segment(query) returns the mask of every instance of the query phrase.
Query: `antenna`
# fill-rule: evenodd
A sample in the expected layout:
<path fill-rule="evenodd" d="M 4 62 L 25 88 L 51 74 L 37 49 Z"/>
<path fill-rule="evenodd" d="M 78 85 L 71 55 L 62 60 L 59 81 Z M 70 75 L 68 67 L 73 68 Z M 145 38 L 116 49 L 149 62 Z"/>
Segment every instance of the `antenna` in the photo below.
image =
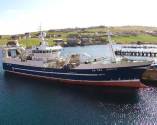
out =
<path fill-rule="evenodd" d="M 109 45 L 111 51 L 113 62 L 116 62 L 116 58 L 113 48 L 113 43 L 111 37 L 111 32 L 109 31 L 109 27 L 107 33 L 108 37 Z"/>
<path fill-rule="evenodd" d="M 42 25 L 40 21 L 39 31 L 41 32 L 42 30 Z"/>
<path fill-rule="evenodd" d="M 48 43 L 46 42 L 44 37 L 46 37 L 46 33 L 44 32 L 42 32 L 42 27 L 40 22 L 39 31 L 40 29 L 40 35 L 39 36 L 41 43 L 39 43 L 43 46 L 44 44 L 44 46 Z"/>
<path fill-rule="evenodd" d="M 41 39 L 42 35 L 42 25 L 40 21 L 39 30 L 40 34 L 39 36 Z"/>

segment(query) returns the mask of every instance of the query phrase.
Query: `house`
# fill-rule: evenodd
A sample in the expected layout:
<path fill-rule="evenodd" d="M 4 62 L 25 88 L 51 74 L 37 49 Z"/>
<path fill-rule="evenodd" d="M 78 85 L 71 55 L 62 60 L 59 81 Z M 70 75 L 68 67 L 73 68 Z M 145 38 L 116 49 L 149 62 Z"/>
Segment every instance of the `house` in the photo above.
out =
<path fill-rule="evenodd" d="M 80 40 L 78 38 L 74 37 L 70 37 L 68 38 L 67 39 L 67 44 L 70 46 L 76 46 L 80 44 Z"/>
<path fill-rule="evenodd" d="M 94 39 L 86 37 L 82 37 L 80 38 L 81 44 L 82 45 L 91 45 L 93 40 Z"/>
<path fill-rule="evenodd" d="M 27 40 L 27 38 L 31 38 L 31 34 L 28 32 L 24 34 L 24 36 Z"/>
<path fill-rule="evenodd" d="M 157 36 L 157 31 L 155 30 L 153 31 L 145 31 L 145 33 L 153 36 Z"/>
<path fill-rule="evenodd" d="M 56 45 L 64 45 L 64 40 L 62 39 L 55 39 L 52 41 L 56 43 Z"/>
<path fill-rule="evenodd" d="M 53 37 L 55 38 L 63 36 L 60 34 L 54 34 Z"/>
<path fill-rule="evenodd" d="M 16 35 L 12 35 L 11 38 L 13 40 L 19 40 L 20 38 L 20 36 Z"/>

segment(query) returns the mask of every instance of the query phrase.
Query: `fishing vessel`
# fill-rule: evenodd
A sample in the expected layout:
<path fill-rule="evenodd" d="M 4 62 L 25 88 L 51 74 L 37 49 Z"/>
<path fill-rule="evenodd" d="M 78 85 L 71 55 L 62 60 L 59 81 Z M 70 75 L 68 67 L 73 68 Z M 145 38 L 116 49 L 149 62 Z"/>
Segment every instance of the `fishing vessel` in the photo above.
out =
<path fill-rule="evenodd" d="M 64 83 L 73 84 L 85 85 L 104 86 L 138 88 L 144 85 L 140 81 L 141 76 L 148 66 L 150 66 L 152 62 L 144 61 L 135 62 L 131 61 L 122 60 L 118 60 L 113 52 L 113 49 L 111 39 L 109 34 L 108 36 L 109 42 L 109 46 L 111 50 L 112 56 L 110 63 L 103 63 L 103 60 L 97 59 L 91 59 L 81 60 L 81 54 L 72 54 L 65 58 L 62 58 L 60 55 L 62 48 L 63 47 L 59 46 L 49 47 L 45 39 L 44 40 L 45 35 L 42 31 L 40 34 L 40 41 L 41 41 L 39 46 L 34 47 L 29 51 L 20 46 L 17 41 L 8 42 L 8 44 L 3 49 L 3 67 L 4 71 L 11 73 L 33 77 L 41 78 L 60 81 Z"/>

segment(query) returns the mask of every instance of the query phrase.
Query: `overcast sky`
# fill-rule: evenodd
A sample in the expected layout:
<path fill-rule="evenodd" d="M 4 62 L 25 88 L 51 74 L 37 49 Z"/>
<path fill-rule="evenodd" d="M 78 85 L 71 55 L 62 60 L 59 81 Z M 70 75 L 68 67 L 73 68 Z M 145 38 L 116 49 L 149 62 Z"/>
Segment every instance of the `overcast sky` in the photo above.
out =
<path fill-rule="evenodd" d="M 1 7 L 0 8 L 0 34 L 11 34 L 22 33 L 39 30 L 40 22 L 43 29 L 55 29 L 64 28 L 81 27 L 96 26 L 100 25 L 113 26 L 134 25 L 151 26 L 157 26 L 157 0 L 1 0 L 0 3 Z"/>

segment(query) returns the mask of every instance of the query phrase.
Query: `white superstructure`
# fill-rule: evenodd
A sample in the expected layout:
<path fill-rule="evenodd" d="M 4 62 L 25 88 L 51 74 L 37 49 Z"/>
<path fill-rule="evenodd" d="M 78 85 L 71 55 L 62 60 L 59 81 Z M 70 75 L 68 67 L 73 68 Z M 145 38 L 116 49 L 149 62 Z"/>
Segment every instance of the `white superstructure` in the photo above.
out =
<path fill-rule="evenodd" d="M 22 47 L 19 44 L 17 40 L 15 41 L 9 41 L 5 47 L 3 49 L 3 62 L 12 64 L 16 64 L 29 66 L 42 67 L 46 67 L 53 66 L 55 67 L 56 60 L 58 61 L 62 61 L 62 58 L 61 60 L 60 55 L 62 48 L 61 46 L 57 46 L 49 47 L 48 44 L 44 38 L 45 33 L 41 32 L 40 37 L 39 35 L 40 41 L 40 45 L 32 48 L 31 51 L 27 51 Z"/>
<path fill-rule="evenodd" d="M 49 47 L 47 42 L 46 42 L 44 38 L 45 35 L 42 31 L 39 37 L 40 39 L 40 46 L 34 47 L 33 46 L 32 51 L 33 57 L 32 55 L 33 60 L 44 60 L 42 61 L 52 60 L 60 58 L 60 55 L 62 48 L 61 46 L 57 46 Z"/>

